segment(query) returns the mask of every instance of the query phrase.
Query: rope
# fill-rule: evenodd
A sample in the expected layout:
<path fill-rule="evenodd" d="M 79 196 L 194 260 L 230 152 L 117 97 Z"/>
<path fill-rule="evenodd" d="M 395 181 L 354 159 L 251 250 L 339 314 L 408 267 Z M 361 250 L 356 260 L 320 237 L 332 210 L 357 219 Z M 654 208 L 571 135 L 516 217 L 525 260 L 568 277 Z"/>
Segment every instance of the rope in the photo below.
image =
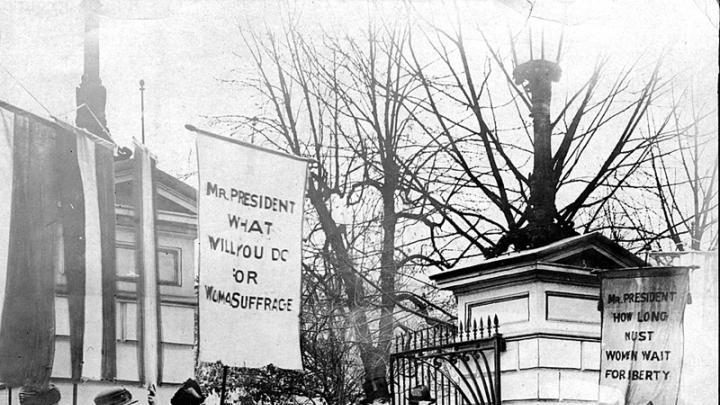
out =
<path fill-rule="evenodd" d="M 26 93 L 46 111 L 49 116 L 52 116 L 52 113 L 50 111 L 31 91 L 17 78 L 0 62 L 0 66 Z"/>
<path fill-rule="evenodd" d="M 39 105 L 44 109 L 48 116 L 54 120 L 58 124 L 66 125 L 94 139 L 95 141 L 110 145 L 114 148 L 116 145 L 111 141 L 106 140 L 98 136 L 64 121 L 58 118 L 15 76 L 0 62 L 0 67 Z M 112 139 L 112 137 L 99 120 L 90 107 L 83 103 L 71 111 L 76 111 L 84 106 L 89 111 L 92 117 L 99 126 L 108 137 L 108 138 Z M 63 113 L 66 114 L 70 111 Z"/>

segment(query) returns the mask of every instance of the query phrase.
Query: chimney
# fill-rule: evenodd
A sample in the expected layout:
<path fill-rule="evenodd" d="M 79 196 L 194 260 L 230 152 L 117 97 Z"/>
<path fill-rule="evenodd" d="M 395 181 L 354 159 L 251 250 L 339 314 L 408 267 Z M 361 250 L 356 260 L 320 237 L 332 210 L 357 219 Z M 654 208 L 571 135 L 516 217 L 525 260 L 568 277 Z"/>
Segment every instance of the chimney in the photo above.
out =
<path fill-rule="evenodd" d="M 99 0 L 83 0 L 81 6 L 84 11 L 84 69 L 80 84 L 76 89 L 76 125 L 106 140 L 111 140 L 108 134 L 105 111 L 106 99 L 106 90 L 101 82 L 99 72 L 99 28 L 98 13 L 101 7 Z"/>

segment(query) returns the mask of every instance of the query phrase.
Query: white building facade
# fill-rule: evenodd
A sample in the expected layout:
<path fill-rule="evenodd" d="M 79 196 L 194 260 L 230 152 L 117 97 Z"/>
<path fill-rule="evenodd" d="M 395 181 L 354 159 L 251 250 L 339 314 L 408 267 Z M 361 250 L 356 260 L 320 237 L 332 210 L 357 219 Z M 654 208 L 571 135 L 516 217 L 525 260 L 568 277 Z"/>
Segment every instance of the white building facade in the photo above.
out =
<path fill-rule="evenodd" d="M 156 224 L 160 299 L 160 329 L 162 345 L 160 385 L 157 389 L 157 404 L 167 404 L 181 382 L 194 376 L 195 360 L 194 341 L 194 324 L 197 307 L 197 300 L 194 287 L 196 270 L 195 247 L 197 232 L 196 189 L 157 169 L 154 175 L 156 191 L 157 220 Z M 117 271 L 116 296 L 116 382 L 88 381 L 75 385 L 71 382 L 70 339 L 68 305 L 62 263 L 58 264 L 56 297 L 55 301 L 56 327 L 55 357 L 52 376 L 53 382 L 60 390 L 62 395 L 61 404 L 91 404 L 95 395 L 111 386 L 122 386 L 128 389 L 140 403 L 146 403 L 147 389 L 139 383 L 138 330 L 135 259 L 135 235 L 133 201 L 133 160 L 120 160 L 115 164 L 116 202 L 116 267 Z M 17 393 L 13 392 L 13 403 L 17 398 Z"/>

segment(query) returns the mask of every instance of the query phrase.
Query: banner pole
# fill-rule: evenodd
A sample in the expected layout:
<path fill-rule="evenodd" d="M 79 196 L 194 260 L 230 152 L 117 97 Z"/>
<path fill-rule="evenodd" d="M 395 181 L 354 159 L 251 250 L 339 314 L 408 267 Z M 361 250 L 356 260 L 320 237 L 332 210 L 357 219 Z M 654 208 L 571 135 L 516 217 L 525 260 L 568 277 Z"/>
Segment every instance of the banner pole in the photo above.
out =
<path fill-rule="evenodd" d="M 222 384 L 221 388 L 220 405 L 224 405 L 225 401 L 226 391 L 226 382 L 227 376 L 228 366 L 224 365 L 223 368 Z"/>

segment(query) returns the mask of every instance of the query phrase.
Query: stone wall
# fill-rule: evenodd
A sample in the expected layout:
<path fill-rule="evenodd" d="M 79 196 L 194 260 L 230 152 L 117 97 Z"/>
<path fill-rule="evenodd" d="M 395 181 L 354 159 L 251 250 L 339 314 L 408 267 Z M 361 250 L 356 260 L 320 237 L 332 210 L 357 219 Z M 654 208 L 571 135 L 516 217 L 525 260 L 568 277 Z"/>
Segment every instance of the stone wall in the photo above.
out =
<path fill-rule="evenodd" d="M 501 356 L 502 386 L 503 403 L 516 404 L 560 403 L 565 404 L 588 404 L 597 402 L 600 361 L 600 312 L 598 308 L 599 291 L 598 286 L 560 283 L 537 280 L 527 283 L 516 283 L 458 294 L 458 315 L 466 322 L 485 317 L 491 313 L 497 313 L 500 320 L 500 331 L 508 341 L 506 351 Z M 543 269 L 552 265 L 539 264 L 538 268 Z"/>
<path fill-rule="evenodd" d="M 509 339 L 506 352 L 501 355 L 502 387 L 503 403 L 534 404 L 540 401 L 562 401 L 562 403 L 591 403 L 597 400 L 600 356 L 600 342 L 596 340 L 575 340 L 541 337 L 534 337 L 515 340 Z"/>

